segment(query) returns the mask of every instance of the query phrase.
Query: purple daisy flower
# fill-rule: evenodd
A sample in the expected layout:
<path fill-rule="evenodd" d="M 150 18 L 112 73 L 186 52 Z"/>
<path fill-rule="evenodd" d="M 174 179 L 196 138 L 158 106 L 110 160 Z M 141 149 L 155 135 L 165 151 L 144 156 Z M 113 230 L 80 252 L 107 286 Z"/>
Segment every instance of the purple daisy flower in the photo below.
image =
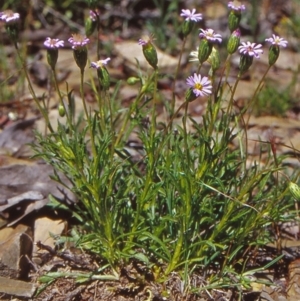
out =
<path fill-rule="evenodd" d="M 84 46 L 88 44 L 91 41 L 88 38 L 80 34 L 72 34 L 72 37 L 67 40 L 72 44 L 72 49 L 76 49 Z"/>
<path fill-rule="evenodd" d="M 185 17 L 185 21 L 189 21 L 190 20 L 196 22 L 201 21 L 202 19 L 202 14 L 200 13 L 196 14 L 196 9 L 192 9 L 192 11 L 191 11 L 188 9 L 182 9 L 182 14 L 181 12 L 180 16 Z"/>
<path fill-rule="evenodd" d="M 189 87 L 192 88 L 193 92 L 196 97 L 201 97 L 210 95 L 212 92 L 212 87 L 211 82 L 208 77 L 201 77 L 201 75 L 199 74 L 194 73 L 194 75 L 187 78 L 186 82 Z"/>
<path fill-rule="evenodd" d="M 100 60 L 96 62 L 91 62 L 90 68 L 91 67 L 97 69 L 101 68 L 105 65 L 107 65 L 107 63 L 112 59 L 108 57 L 109 58 L 103 59 L 105 60 Z"/>
<path fill-rule="evenodd" d="M 252 43 L 248 41 L 249 42 L 242 42 L 242 45 L 238 47 L 240 53 L 243 54 L 250 56 L 255 56 L 253 57 L 259 58 L 259 54 L 262 54 L 264 50 L 260 49 L 263 46 L 260 44 Z"/>
<path fill-rule="evenodd" d="M 56 39 L 52 39 L 49 37 L 47 37 L 44 43 L 44 46 L 47 48 L 51 48 L 49 49 L 64 47 L 64 41 L 62 40 Z"/>
<path fill-rule="evenodd" d="M 0 20 L 1 20 L 7 23 L 19 20 L 20 16 L 20 14 L 19 13 L 15 13 L 11 10 L 6 10 L 0 13 Z"/>
<path fill-rule="evenodd" d="M 199 35 L 200 38 L 205 38 L 207 40 L 211 42 L 220 42 L 220 43 L 222 42 L 222 38 L 220 34 L 216 34 L 213 29 L 208 29 L 206 30 L 200 29 L 201 33 Z"/>
<path fill-rule="evenodd" d="M 242 3 L 236 0 L 235 1 L 231 1 L 228 3 L 228 7 L 232 9 L 232 10 L 241 11 L 246 9 L 245 5 L 241 4 Z"/>
<path fill-rule="evenodd" d="M 273 45 L 275 45 L 285 47 L 287 46 L 288 42 L 282 38 L 279 38 L 281 37 L 275 35 L 274 33 L 271 38 L 268 38 L 264 40 L 272 44 Z"/>

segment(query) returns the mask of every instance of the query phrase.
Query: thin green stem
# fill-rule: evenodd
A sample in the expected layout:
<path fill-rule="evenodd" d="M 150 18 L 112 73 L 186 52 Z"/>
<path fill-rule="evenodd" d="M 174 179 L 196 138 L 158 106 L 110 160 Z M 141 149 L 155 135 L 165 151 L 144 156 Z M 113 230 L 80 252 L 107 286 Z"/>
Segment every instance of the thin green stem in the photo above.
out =
<path fill-rule="evenodd" d="M 229 103 L 227 109 L 227 114 L 228 116 L 230 112 L 231 112 L 233 104 L 234 98 L 235 93 L 239 82 L 241 78 L 241 74 L 239 71 L 237 78 L 237 79 L 231 92 L 231 99 L 230 97 Z"/>
<path fill-rule="evenodd" d="M 58 94 L 60 103 L 63 107 L 66 113 L 67 122 L 71 128 L 71 122 L 70 115 L 68 114 L 72 113 L 68 111 L 64 102 L 63 99 L 60 89 L 59 89 L 57 77 L 55 69 L 51 68 L 53 76 L 54 85 L 57 93 Z"/>
<path fill-rule="evenodd" d="M 85 100 L 84 93 L 84 88 L 83 90 L 84 82 L 84 70 L 81 70 L 80 85 L 80 92 L 84 109 L 84 110 L 86 117 L 90 133 L 91 138 L 92 152 L 95 159 L 97 155 L 94 138 L 92 127 L 91 121 L 92 123 L 91 117 L 88 113 L 88 112 Z"/>
<path fill-rule="evenodd" d="M 18 46 L 16 42 L 14 42 L 14 45 L 16 49 L 18 57 L 20 60 L 22 64 L 26 79 L 28 83 L 29 91 L 31 94 L 36 104 L 46 123 L 46 127 L 50 130 L 51 133 L 54 133 L 54 131 L 50 122 L 49 117 L 47 111 L 43 108 L 42 107 L 35 93 L 32 85 L 31 80 L 29 76 L 26 64 L 24 60 L 23 60 L 19 50 Z"/>
<path fill-rule="evenodd" d="M 179 69 L 180 69 L 181 61 L 184 49 L 187 39 L 187 37 L 184 37 L 184 38 L 180 52 L 179 57 L 178 63 L 176 69 L 174 78 L 173 82 L 172 93 L 171 113 L 170 116 L 172 117 L 174 112 L 175 106 L 175 93 L 176 83 L 178 75 Z"/>

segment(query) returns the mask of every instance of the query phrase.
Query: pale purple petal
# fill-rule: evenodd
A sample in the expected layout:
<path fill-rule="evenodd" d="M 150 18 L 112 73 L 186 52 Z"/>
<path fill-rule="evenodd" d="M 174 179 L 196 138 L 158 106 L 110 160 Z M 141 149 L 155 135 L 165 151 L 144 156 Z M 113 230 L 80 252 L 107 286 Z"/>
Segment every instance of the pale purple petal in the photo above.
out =
<path fill-rule="evenodd" d="M 228 7 L 232 9 L 237 11 L 241 11 L 246 9 L 245 5 L 242 4 L 238 1 L 231 1 L 228 3 Z"/>
<path fill-rule="evenodd" d="M 188 9 L 182 9 L 182 14 L 181 12 L 180 16 L 185 17 L 185 21 L 189 21 L 190 20 L 196 22 L 201 21 L 202 19 L 202 14 L 200 13 L 196 14 L 196 9 L 192 9 L 192 11 L 191 11 Z"/>
<path fill-rule="evenodd" d="M 110 57 L 107 58 L 103 60 L 100 60 L 96 62 L 91 62 L 90 68 L 91 67 L 97 69 L 104 67 L 111 59 Z"/>
<path fill-rule="evenodd" d="M 196 97 L 203 96 L 207 96 L 211 94 L 212 92 L 212 88 L 211 81 L 206 77 L 201 77 L 200 73 L 199 75 L 195 73 L 194 74 L 194 75 L 187 78 L 186 82 L 189 87 L 193 89 L 193 93 L 194 93 Z"/>
<path fill-rule="evenodd" d="M 56 39 L 52 39 L 49 37 L 45 39 L 44 46 L 48 48 L 53 48 L 51 49 L 57 48 L 64 47 L 64 41 L 62 40 Z"/>
<path fill-rule="evenodd" d="M 273 45 L 277 45 L 279 46 L 286 47 L 288 43 L 288 41 L 284 40 L 285 39 L 279 37 L 274 34 L 273 34 L 271 38 L 266 39 L 264 40 L 270 43 Z"/>
<path fill-rule="evenodd" d="M 72 34 L 72 37 L 67 40 L 72 44 L 72 49 L 76 49 L 82 47 L 86 45 L 90 42 L 89 38 L 86 37 L 80 34 Z"/>
<path fill-rule="evenodd" d="M 14 13 L 14 12 L 10 10 L 6 10 L 0 13 L 0 20 L 5 21 L 7 23 L 11 22 L 16 21 L 20 18 L 20 14 L 18 13 Z"/>
<path fill-rule="evenodd" d="M 199 35 L 200 38 L 203 38 L 209 40 L 207 41 L 216 42 L 220 42 L 221 44 L 222 40 L 222 36 L 220 34 L 216 34 L 213 29 L 208 29 L 206 30 L 200 29 L 201 33 Z"/>
<path fill-rule="evenodd" d="M 259 54 L 262 54 L 264 50 L 260 49 L 263 46 L 260 44 L 252 43 L 248 41 L 249 42 L 242 42 L 242 45 L 238 47 L 240 53 L 246 55 L 253 56 L 257 58 L 259 58 Z"/>

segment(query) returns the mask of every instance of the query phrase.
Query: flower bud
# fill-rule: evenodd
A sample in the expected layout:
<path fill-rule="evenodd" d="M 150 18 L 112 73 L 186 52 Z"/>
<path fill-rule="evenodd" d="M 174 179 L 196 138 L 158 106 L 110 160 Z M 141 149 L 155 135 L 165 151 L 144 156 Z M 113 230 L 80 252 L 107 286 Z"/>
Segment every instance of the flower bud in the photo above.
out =
<path fill-rule="evenodd" d="M 253 62 L 253 56 L 247 55 L 241 55 L 240 60 L 239 66 L 240 72 L 241 74 L 245 72 L 249 69 Z"/>
<path fill-rule="evenodd" d="M 228 18 L 228 26 L 230 31 L 232 32 L 237 29 L 238 29 L 240 23 L 241 17 L 241 13 L 240 11 L 232 10 L 231 11 Z"/>
<path fill-rule="evenodd" d="M 91 36 L 95 30 L 97 25 L 97 21 L 93 21 L 91 18 L 87 18 L 85 24 L 85 32 L 87 37 Z"/>
<path fill-rule="evenodd" d="M 17 23 L 12 23 L 12 22 L 10 23 L 5 26 L 6 30 L 7 33 L 11 40 L 15 43 L 17 43 L 19 34 L 19 28 Z"/>
<path fill-rule="evenodd" d="M 214 73 L 218 68 L 219 70 L 220 64 L 220 58 L 219 51 L 214 47 L 213 46 L 212 51 L 207 61 L 208 61 L 208 64 L 209 62 Z"/>
<path fill-rule="evenodd" d="M 54 70 L 57 62 L 58 56 L 58 49 L 56 48 L 47 48 L 47 59 L 48 63 L 50 66 L 52 70 Z"/>
<path fill-rule="evenodd" d="M 73 53 L 75 61 L 77 65 L 81 70 L 82 74 L 84 70 L 87 63 L 87 49 L 84 45 L 83 47 L 79 47 L 73 50 Z"/>
<path fill-rule="evenodd" d="M 97 69 L 97 72 L 98 78 L 100 82 L 101 87 L 105 90 L 108 90 L 110 85 L 110 77 L 109 73 L 105 67 L 104 66 L 102 67 Z"/>
<path fill-rule="evenodd" d="M 290 182 L 288 186 L 290 192 L 295 199 L 295 200 L 300 201 L 300 188 L 296 183 Z"/>
<path fill-rule="evenodd" d="M 197 97 L 194 93 L 192 88 L 191 88 L 187 90 L 185 96 L 185 98 L 187 102 L 191 102 L 197 98 Z"/>
<path fill-rule="evenodd" d="M 210 55 L 212 51 L 212 45 L 208 40 L 204 39 L 203 38 L 200 42 L 198 52 L 198 57 L 200 64 L 201 64 L 207 60 Z"/>
<path fill-rule="evenodd" d="M 58 110 L 60 117 L 64 117 L 65 115 L 65 109 L 63 105 L 61 103 L 58 107 Z"/>
<path fill-rule="evenodd" d="M 227 46 L 227 50 L 229 54 L 233 54 L 238 48 L 240 43 L 240 36 L 241 34 L 239 29 L 235 29 L 237 30 L 233 31 L 228 41 Z"/>
<path fill-rule="evenodd" d="M 280 49 L 278 45 L 271 45 L 269 49 L 269 53 L 268 57 L 269 61 L 269 65 L 271 66 L 275 64 L 278 58 L 280 53 Z"/>
<path fill-rule="evenodd" d="M 134 77 L 130 77 L 127 79 L 127 83 L 130 85 L 133 85 L 141 81 L 140 78 Z"/>
<path fill-rule="evenodd" d="M 144 56 L 149 64 L 155 69 L 157 68 L 158 59 L 157 56 L 157 52 L 155 48 L 151 42 L 149 40 L 146 44 L 142 45 L 143 52 Z"/>
<path fill-rule="evenodd" d="M 184 21 L 182 25 L 182 32 L 185 37 L 187 37 L 191 32 L 194 26 L 194 22 L 190 20 L 186 21 Z"/>

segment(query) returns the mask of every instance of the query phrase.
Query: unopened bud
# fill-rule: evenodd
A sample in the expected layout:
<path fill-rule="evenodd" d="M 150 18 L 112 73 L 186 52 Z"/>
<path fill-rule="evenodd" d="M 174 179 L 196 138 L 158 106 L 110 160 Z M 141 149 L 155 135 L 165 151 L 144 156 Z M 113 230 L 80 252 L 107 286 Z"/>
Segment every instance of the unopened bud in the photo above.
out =
<path fill-rule="evenodd" d="M 92 20 L 91 18 L 87 18 L 85 24 L 85 32 L 87 37 L 91 36 L 95 30 L 97 25 L 97 21 Z"/>
<path fill-rule="evenodd" d="M 253 60 L 253 56 L 245 55 L 241 55 L 240 60 L 239 66 L 240 72 L 241 74 L 245 72 L 249 69 L 252 64 Z"/>
<path fill-rule="evenodd" d="M 271 45 L 269 49 L 269 53 L 268 57 L 269 61 L 269 65 L 271 66 L 275 64 L 278 58 L 280 53 L 280 49 L 278 45 Z"/>
<path fill-rule="evenodd" d="M 198 52 L 198 57 L 200 64 L 201 64 L 207 60 L 210 55 L 212 51 L 212 45 L 208 40 L 204 39 L 203 38 L 200 42 Z"/>
<path fill-rule="evenodd" d="M 290 182 L 288 186 L 289 190 L 294 198 L 296 199 L 294 200 L 300 201 L 300 188 L 296 183 Z"/>
<path fill-rule="evenodd" d="M 104 66 L 98 69 L 97 70 L 98 78 L 100 82 L 101 87 L 105 90 L 108 90 L 110 86 L 110 77 L 109 73 L 105 67 Z"/>
<path fill-rule="evenodd" d="M 235 29 L 237 30 L 233 31 L 228 41 L 227 46 L 227 50 L 229 54 L 233 54 L 238 48 L 240 43 L 240 36 L 241 34 L 239 29 Z"/>
<path fill-rule="evenodd" d="M 81 70 L 81 72 L 83 72 L 85 67 L 87 63 L 87 48 L 84 46 L 74 49 L 73 52 L 74 58 L 77 65 Z"/>
<path fill-rule="evenodd" d="M 155 69 L 157 68 L 158 59 L 157 56 L 157 52 L 155 48 L 151 42 L 149 40 L 147 43 L 142 46 L 144 56 L 149 64 Z"/>
<path fill-rule="evenodd" d="M 130 85 L 133 85 L 139 82 L 140 82 L 140 78 L 134 77 L 130 77 L 127 79 L 127 83 Z"/>
<path fill-rule="evenodd" d="M 214 73 L 218 68 L 219 70 L 220 64 L 220 58 L 219 51 L 214 47 L 213 46 L 212 51 L 207 61 L 208 61 L 208 64 L 209 62 Z"/>
<path fill-rule="evenodd" d="M 47 59 L 48 63 L 50 66 L 52 70 L 54 70 L 57 62 L 58 56 L 58 49 L 56 48 L 47 48 Z"/>
<path fill-rule="evenodd" d="M 187 102 L 191 102 L 197 98 L 197 97 L 194 93 L 192 88 L 191 88 L 187 90 L 185 96 L 185 98 Z"/>
<path fill-rule="evenodd" d="M 60 117 L 64 117 L 65 115 L 65 109 L 63 105 L 61 103 L 58 107 L 58 110 Z"/>
<path fill-rule="evenodd" d="M 234 10 L 231 10 L 231 11 L 228 18 L 228 26 L 230 31 L 232 32 L 237 29 L 238 29 L 240 23 L 241 17 L 241 13 L 238 9 L 238 11 Z"/>
<path fill-rule="evenodd" d="M 186 21 L 184 21 L 182 25 L 182 32 L 185 37 L 186 37 L 190 34 L 193 29 L 194 25 L 195 22 L 194 22 L 190 20 Z"/>

